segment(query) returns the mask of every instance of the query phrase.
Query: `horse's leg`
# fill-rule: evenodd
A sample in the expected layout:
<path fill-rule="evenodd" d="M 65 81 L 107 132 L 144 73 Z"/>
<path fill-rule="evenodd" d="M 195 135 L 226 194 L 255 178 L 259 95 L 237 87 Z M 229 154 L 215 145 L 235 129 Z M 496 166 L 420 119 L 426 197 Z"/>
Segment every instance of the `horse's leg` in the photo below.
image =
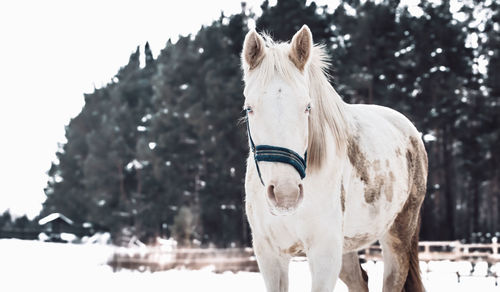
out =
<path fill-rule="evenodd" d="M 417 292 L 424 291 L 423 285 L 421 281 L 418 257 L 418 252 L 419 212 L 421 201 L 410 197 L 404 206 L 402 211 L 398 214 L 392 226 L 384 236 L 380 240 L 383 252 L 384 270 L 383 292 L 389 292 L 401 291 L 412 292 Z"/>
<path fill-rule="evenodd" d="M 311 272 L 312 288 L 311 292 L 331 292 L 334 288 L 340 272 L 342 261 L 342 247 L 341 240 L 324 240 L 319 243 L 315 243 L 315 246 L 310 248 L 307 253 L 307 256 Z"/>
<path fill-rule="evenodd" d="M 265 285 L 268 292 L 288 292 L 288 270 L 290 258 L 289 256 L 280 255 L 272 251 L 270 247 L 259 248 L 257 244 L 256 245 L 254 241 L 254 250 L 257 260 L 260 271 L 264 279 Z"/>
<path fill-rule="evenodd" d="M 340 274 L 340 278 L 348 287 L 348 292 L 368 292 L 368 277 L 366 272 L 362 268 L 359 262 L 358 252 L 349 252 L 351 253 L 344 254 L 342 258 L 342 266 Z"/>

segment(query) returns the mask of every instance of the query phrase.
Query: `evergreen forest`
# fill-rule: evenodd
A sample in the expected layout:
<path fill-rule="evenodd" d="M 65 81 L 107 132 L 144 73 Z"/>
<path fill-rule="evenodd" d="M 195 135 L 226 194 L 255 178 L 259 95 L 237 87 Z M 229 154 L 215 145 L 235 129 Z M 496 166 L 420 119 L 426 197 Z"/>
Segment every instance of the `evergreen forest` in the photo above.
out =
<path fill-rule="evenodd" d="M 469 242 L 490 241 L 493 236 L 500 236 L 500 1 L 469 1 L 451 7 L 448 1 L 421 0 L 420 15 L 413 14 L 396 0 L 370 1 L 348 0 L 335 7 L 321 6 L 305 0 L 278 0 L 274 5 L 265 0 L 258 16 L 243 4 L 240 14 L 222 15 L 210 25 L 202 27 L 196 34 L 179 37 L 176 42 L 168 41 L 155 59 L 148 44 L 141 44 L 106 86 L 85 95 L 85 107 L 66 127 L 67 142 L 59 147 L 57 159 L 48 171 L 49 179 L 45 192 L 47 197 L 39 218 L 58 211 L 76 222 L 90 222 L 110 233 L 114 242 L 119 244 L 134 236 L 145 242 L 151 242 L 158 236 L 173 237 L 182 245 L 249 246 L 251 238 L 244 212 L 244 179 L 248 147 L 245 125 L 239 121 L 243 115 L 243 85 L 240 58 L 244 37 L 250 24 L 255 24 L 258 31 L 265 31 L 277 40 L 288 41 L 303 24 L 310 26 L 315 42 L 325 45 L 331 58 L 331 82 L 347 103 L 372 103 L 390 107 L 405 114 L 422 132 L 429 158 L 428 192 L 422 210 L 421 240 L 461 240 Z M 2 222 L 11 220 L 4 214 Z"/>

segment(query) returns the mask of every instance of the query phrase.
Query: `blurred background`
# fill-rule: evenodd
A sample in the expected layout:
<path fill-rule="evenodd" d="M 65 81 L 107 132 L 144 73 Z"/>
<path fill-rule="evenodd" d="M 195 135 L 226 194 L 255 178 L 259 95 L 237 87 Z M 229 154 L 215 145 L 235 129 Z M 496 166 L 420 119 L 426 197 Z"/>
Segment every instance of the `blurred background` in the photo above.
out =
<path fill-rule="evenodd" d="M 345 101 L 352 103 L 372 103 L 390 107 L 406 114 L 422 133 L 429 156 L 428 192 L 422 209 L 421 241 L 457 241 L 463 244 L 496 243 L 500 231 L 500 1 L 381 0 L 319 1 L 292 0 L 239 2 L 241 1 L 140 1 L 89 1 L 77 3 L 50 1 L 30 1 L 4 2 L 0 3 L 0 92 L 1 152 L 0 237 L 47 241 L 81 243 L 102 241 L 111 246 L 157 246 L 162 242 L 177 248 L 243 248 L 251 246 L 251 236 L 244 212 L 244 172 L 248 147 L 245 129 L 237 120 L 242 117 L 243 87 L 239 58 L 244 37 L 249 28 L 265 31 L 278 40 L 287 41 L 305 23 L 312 29 L 315 43 L 325 44 L 331 58 L 332 83 Z"/>

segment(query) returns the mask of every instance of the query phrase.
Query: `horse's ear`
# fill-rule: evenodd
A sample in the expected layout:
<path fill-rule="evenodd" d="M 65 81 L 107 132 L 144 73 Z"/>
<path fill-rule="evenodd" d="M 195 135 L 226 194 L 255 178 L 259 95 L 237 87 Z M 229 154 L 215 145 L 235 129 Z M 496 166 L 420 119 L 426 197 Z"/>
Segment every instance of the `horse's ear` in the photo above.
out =
<path fill-rule="evenodd" d="M 245 38 L 243 47 L 242 56 L 243 61 L 248 65 L 250 70 L 254 69 L 259 65 L 263 58 L 265 54 L 265 43 L 263 39 L 255 30 L 256 29 L 251 29 L 247 34 Z"/>
<path fill-rule="evenodd" d="M 291 50 L 289 54 L 290 59 L 296 66 L 300 71 L 304 71 L 303 70 L 310 57 L 313 44 L 312 34 L 310 30 L 307 25 L 303 25 L 301 29 L 293 36 L 291 44 Z"/>

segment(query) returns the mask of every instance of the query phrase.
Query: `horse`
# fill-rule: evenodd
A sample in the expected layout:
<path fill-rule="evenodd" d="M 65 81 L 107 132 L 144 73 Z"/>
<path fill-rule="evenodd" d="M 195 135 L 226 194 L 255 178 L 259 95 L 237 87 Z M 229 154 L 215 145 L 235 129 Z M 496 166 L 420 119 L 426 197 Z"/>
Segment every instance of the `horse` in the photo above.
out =
<path fill-rule="evenodd" d="M 427 170 L 427 154 L 419 132 L 403 114 L 383 106 L 345 103 L 329 82 L 330 77 L 326 72 L 330 64 L 324 46 L 314 44 L 311 30 L 305 24 L 293 37 L 291 42 L 276 42 L 252 28 L 245 36 L 241 57 L 244 85 L 243 89 L 249 147 L 245 180 L 245 209 L 251 230 L 254 251 L 267 291 L 288 292 L 288 268 L 291 257 L 303 254 L 307 257 L 311 276 L 313 292 L 333 291 L 339 277 L 351 291 L 368 291 L 368 276 L 360 265 L 357 251 L 366 248 L 378 240 L 383 250 L 384 273 L 383 278 L 383 291 L 423 291 L 418 258 L 418 237 L 420 221 L 420 209 L 426 192 Z"/>

